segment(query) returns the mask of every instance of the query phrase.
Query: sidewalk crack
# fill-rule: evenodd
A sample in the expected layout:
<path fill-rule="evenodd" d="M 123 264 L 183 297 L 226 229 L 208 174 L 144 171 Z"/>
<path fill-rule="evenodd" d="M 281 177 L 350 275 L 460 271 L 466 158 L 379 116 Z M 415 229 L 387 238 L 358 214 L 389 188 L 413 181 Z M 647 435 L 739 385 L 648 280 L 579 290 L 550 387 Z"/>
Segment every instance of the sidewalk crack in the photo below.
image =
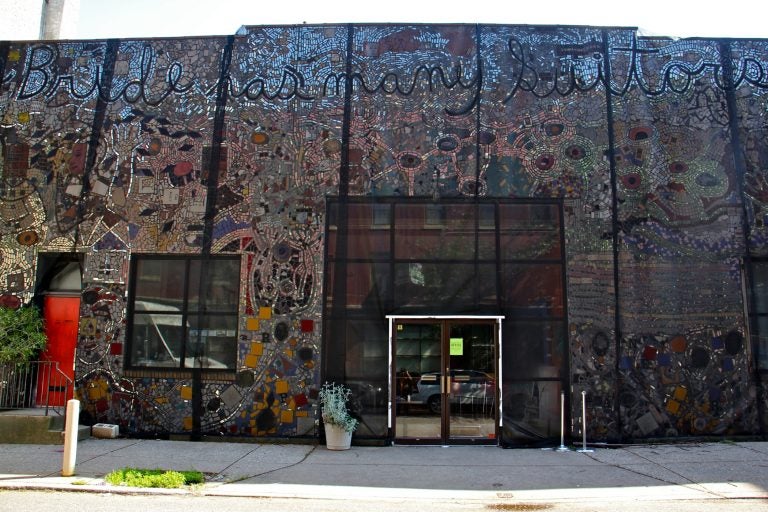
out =
<path fill-rule="evenodd" d="M 679 477 L 688 483 L 683 484 L 663 478 L 620 464 L 609 464 L 604 462 L 589 454 L 585 454 L 593 460 L 642 476 L 648 477 L 663 483 L 678 486 L 692 487 L 719 498 L 726 498 L 726 496 L 722 495 L 707 488 L 699 483 L 676 471 L 664 465 L 654 461 L 630 449 L 625 450 L 655 466 L 665 470 Z"/>
<path fill-rule="evenodd" d="M 117 452 L 126 448 L 132 447 L 140 444 L 144 440 L 137 440 L 136 442 L 124 445 L 112 450 L 106 452 L 100 453 L 89 458 L 81 459 L 77 458 L 77 465 L 92 461 L 110 454 Z M 45 477 L 58 476 L 60 475 L 60 471 L 56 471 L 41 476 Z"/>
<path fill-rule="evenodd" d="M 237 481 L 240 481 L 258 477 L 296 466 L 302 463 L 316 450 L 317 446 L 313 446 L 307 453 L 305 453 L 301 459 L 295 462 L 273 469 L 239 477 L 235 480 L 228 481 L 223 483 L 233 483 Z M 255 448 L 232 463 L 220 471 L 214 478 L 217 478 L 224 475 L 225 471 L 233 466 L 258 449 L 259 448 Z"/>

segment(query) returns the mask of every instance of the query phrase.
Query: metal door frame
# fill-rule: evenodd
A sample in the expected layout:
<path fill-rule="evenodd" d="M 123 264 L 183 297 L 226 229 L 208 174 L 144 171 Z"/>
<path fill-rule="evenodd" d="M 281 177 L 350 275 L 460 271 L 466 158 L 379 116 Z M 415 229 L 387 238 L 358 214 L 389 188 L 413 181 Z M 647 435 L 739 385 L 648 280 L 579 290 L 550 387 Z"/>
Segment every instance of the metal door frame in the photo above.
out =
<path fill-rule="evenodd" d="M 393 366 L 395 362 L 394 345 L 394 326 L 397 321 L 407 322 L 416 320 L 454 321 L 494 321 L 496 326 L 497 348 L 497 391 L 498 395 L 497 406 L 497 420 L 496 425 L 499 430 L 503 427 L 502 371 L 502 322 L 506 316 L 492 315 L 393 315 L 386 315 L 388 326 L 388 391 L 387 428 L 391 433 L 394 425 L 393 418 L 395 405 L 393 401 L 394 392 L 393 371 Z"/>

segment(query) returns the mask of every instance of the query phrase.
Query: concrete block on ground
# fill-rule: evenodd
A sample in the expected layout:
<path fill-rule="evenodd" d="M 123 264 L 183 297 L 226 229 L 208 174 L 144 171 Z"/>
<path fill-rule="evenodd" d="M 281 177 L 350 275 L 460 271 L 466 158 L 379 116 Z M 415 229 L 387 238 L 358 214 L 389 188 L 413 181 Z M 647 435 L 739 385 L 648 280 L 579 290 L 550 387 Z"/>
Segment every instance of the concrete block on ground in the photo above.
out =
<path fill-rule="evenodd" d="M 115 439 L 119 434 L 119 426 L 112 424 L 99 423 L 93 425 L 91 429 L 91 434 L 94 438 Z"/>

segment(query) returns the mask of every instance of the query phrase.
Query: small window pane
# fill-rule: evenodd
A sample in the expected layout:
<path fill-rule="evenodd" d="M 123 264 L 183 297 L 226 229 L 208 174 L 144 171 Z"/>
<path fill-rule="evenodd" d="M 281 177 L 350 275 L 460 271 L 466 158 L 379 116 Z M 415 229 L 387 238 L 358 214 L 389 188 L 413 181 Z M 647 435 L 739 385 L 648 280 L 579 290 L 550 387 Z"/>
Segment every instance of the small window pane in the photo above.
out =
<path fill-rule="evenodd" d="M 390 205 L 372 203 L 374 204 L 352 204 L 348 206 L 348 213 L 349 229 L 347 258 L 389 258 L 391 253 L 390 246 Z"/>
<path fill-rule="evenodd" d="M 503 409 L 505 427 L 510 424 L 513 428 L 505 428 L 505 438 L 514 443 L 524 444 L 539 443 L 547 439 L 555 441 L 560 434 L 561 417 L 560 404 L 561 383 L 557 381 L 531 381 L 503 383 L 504 404 Z"/>
<path fill-rule="evenodd" d="M 185 287 L 185 265 L 183 261 L 172 259 L 164 259 L 156 260 L 142 259 L 137 262 L 136 269 L 137 280 L 136 285 L 136 300 L 165 305 L 172 305 L 178 308 L 183 307 L 183 299 Z"/>
<path fill-rule="evenodd" d="M 753 263 L 753 274 L 754 294 L 753 313 L 761 314 L 762 313 L 768 313 L 768 262 Z"/>
<path fill-rule="evenodd" d="M 758 361 L 758 368 L 762 370 L 768 370 L 768 317 L 761 317 L 763 316 L 757 318 L 758 326 Z"/>
<path fill-rule="evenodd" d="M 495 229 L 495 204 L 480 204 L 479 207 L 479 229 Z"/>
<path fill-rule="evenodd" d="M 197 310 L 199 305 L 200 287 L 200 275 L 201 261 L 196 259 L 189 261 L 189 281 L 190 283 L 188 289 L 188 308 L 191 310 Z"/>
<path fill-rule="evenodd" d="M 562 267 L 558 265 L 530 264 L 504 264 L 502 268 L 502 285 L 504 304 L 505 308 L 527 315 L 544 317 L 549 316 L 560 316 L 564 315 L 562 272 Z"/>
<path fill-rule="evenodd" d="M 562 321 L 506 321 L 503 326 L 503 374 L 506 379 L 514 380 L 532 378 L 559 378 L 564 365 L 567 344 L 565 328 Z"/>
<path fill-rule="evenodd" d="M 389 300 L 389 263 L 371 262 L 369 263 L 347 263 L 346 268 L 347 289 L 346 304 L 347 309 L 365 309 L 369 311 L 374 310 L 381 316 L 385 315 L 384 310 Z"/>
<path fill-rule="evenodd" d="M 500 205 L 500 231 L 501 259 L 561 259 L 561 254 L 558 210 L 556 205 L 520 204 L 516 205 Z"/>
<path fill-rule="evenodd" d="M 383 319 L 371 320 L 356 320 L 348 322 L 346 334 L 346 350 L 345 367 L 347 378 L 357 380 L 379 380 L 386 379 L 387 373 L 388 351 L 387 322 Z"/>
<path fill-rule="evenodd" d="M 194 316 L 190 317 L 189 322 L 191 326 L 189 333 L 189 339 L 185 362 L 185 366 L 190 368 L 195 367 L 214 369 L 230 369 L 235 367 L 237 348 L 237 316 L 203 316 L 199 319 Z"/>
<path fill-rule="evenodd" d="M 475 258 L 475 241 L 476 209 L 474 205 L 468 204 L 438 205 L 428 204 L 396 205 L 395 257 L 399 259 L 417 260 L 422 259 L 465 260 Z"/>
<path fill-rule="evenodd" d="M 180 367 L 181 359 L 182 341 L 184 334 L 182 327 L 182 315 L 169 311 L 154 313 L 134 313 L 133 329 L 131 343 L 131 360 L 134 365 L 158 367 Z"/>
<path fill-rule="evenodd" d="M 237 310 L 239 299 L 239 282 L 240 264 L 239 260 L 232 259 L 230 260 L 213 260 L 209 262 L 208 269 L 208 291 L 206 297 L 207 310 L 212 311 L 229 312 Z"/>
<path fill-rule="evenodd" d="M 395 265 L 395 307 L 421 307 L 434 309 L 438 307 L 447 314 L 482 304 L 496 305 L 496 287 L 495 264 L 476 264 L 410 262 Z"/>
<path fill-rule="evenodd" d="M 356 412 L 361 415 L 363 421 L 358 430 L 358 435 L 386 435 L 387 428 L 386 422 L 381 420 L 386 413 L 389 396 L 387 390 L 388 346 L 387 331 L 388 327 L 385 319 L 382 317 L 375 320 L 355 320 L 347 322 L 345 346 L 345 382 L 352 391 L 352 402 Z"/>

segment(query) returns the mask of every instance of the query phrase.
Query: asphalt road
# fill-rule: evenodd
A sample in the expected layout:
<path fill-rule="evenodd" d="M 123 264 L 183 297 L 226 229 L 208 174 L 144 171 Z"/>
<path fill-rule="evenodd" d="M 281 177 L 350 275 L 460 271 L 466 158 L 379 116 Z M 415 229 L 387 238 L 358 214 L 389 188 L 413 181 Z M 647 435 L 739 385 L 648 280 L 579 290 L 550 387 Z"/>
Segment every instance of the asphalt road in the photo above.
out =
<path fill-rule="evenodd" d="M 24 491 L 0 490 L 0 512 L 18 512 L 42 510 L 104 512 L 151 512 L 155 511 L 172 512 L 200 512 L 228 510 L 270 512 L 378 512 L 390 511 L 411 512 L 439 511 L 443 512 L 462 511 L 527 511 L 578 512 L 752 512 L 768 511 L 768 499 L 635 501 L 599 500 L 580 502 L 541 503 L 517 502 L 510 500 L 417 500 L 303 499 L 199 496 L 195 495 L 131 495 L 69 491 Z"/>

